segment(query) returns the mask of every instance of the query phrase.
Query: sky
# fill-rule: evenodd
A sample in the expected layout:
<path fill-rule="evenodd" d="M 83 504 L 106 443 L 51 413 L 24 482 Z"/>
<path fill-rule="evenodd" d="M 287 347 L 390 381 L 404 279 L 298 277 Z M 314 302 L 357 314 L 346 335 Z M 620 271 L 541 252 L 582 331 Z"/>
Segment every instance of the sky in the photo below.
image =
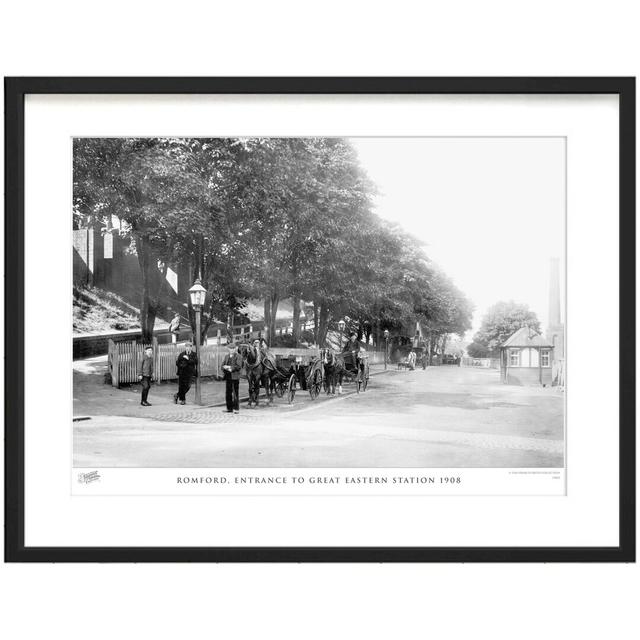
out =
<path fill-rule="evenodd" d="M 511 138 L 355 138 L 349 139 L 357 151 L 362 165 L 380 190 L 375 200 L 375 212 L 382 217 L 399 223 L 424 243 L 427 255 L 443 269 L 475 305 L 472 330 L 465 337 L 470 341 L 488 307 L 502 299 L 525 303 L 537 314 L 544 330 L 548 322 L 549 266 L 551 257 L 560 258 L 561 282 L 564 278 L 565 198 L 565 142 L 563 138 Z M 564 300 L 560 304 L 564 318 Z"/>

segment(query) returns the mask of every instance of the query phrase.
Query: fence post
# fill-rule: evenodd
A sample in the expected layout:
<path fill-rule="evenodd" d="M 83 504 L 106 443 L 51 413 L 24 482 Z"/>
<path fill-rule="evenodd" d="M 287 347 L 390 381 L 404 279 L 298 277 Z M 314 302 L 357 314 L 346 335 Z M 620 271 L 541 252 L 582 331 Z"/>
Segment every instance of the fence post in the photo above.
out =
<path fill-rule="evenodd" d="M 160 360 L 158 346 L 158 339 L 155 335 L 152 337 L 153 359 L 153 382 L 159 382 L 161 378 L 159 377 L 160 372 L 159 370 Z"/>
<path fill-rule="evenodd" d="M 117 388 L 119 385 L 119 378 L 118 371 L 119 373 L 118 351 L 116 347 L 116 343 L 110 338 L 108 341 L 108 362 L 109 368 L 111 375 L 111 382 L 112 386 Z"/>

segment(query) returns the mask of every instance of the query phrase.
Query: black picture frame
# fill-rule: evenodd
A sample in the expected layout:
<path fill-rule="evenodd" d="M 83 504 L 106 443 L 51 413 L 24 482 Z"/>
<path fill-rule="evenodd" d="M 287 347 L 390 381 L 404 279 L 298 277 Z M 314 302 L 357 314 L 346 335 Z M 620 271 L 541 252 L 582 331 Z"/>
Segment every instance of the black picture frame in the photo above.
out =
<path fill-rule="evenodd" d="M 5 561 L 12 562 L 635 562 L 635 149 L 635 77 L 360 77 L 21 77 L 5 78 L 5 500 Z M 533 95 L 556 94 L 615 94 L 619 97 L 620 292 L 620 336 L 624 336 L 624 347 L 619 349 L 620 402 L 619 447 L 619 545 L 611 547 L 217 547 L 26 547 L 24 537 L 25 500 L 24 491 L 24 279 L 25 237 L 24 233 L 25 159 L 24 101 L 27 94 L 512 94 Z"/>

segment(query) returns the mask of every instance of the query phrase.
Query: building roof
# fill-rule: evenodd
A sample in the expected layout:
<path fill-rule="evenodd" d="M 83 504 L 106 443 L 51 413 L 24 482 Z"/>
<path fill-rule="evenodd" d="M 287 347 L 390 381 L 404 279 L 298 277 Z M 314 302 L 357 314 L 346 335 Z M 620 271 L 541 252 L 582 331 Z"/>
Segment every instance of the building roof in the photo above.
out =
<path fill-rule="evenodd" d="M 522 327 L 507 339 L 501 346 L 504 347 L 542 347 L 551 348 L 554 346 L 548 340 L 528 327 Z"/>

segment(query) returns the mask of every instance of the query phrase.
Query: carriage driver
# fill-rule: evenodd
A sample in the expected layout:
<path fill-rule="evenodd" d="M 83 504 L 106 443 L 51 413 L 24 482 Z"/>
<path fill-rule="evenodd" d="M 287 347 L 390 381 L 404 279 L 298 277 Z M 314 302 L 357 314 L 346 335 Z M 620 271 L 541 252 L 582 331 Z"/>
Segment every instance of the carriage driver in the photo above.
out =
<path fill-rule="evenodd" d="M 357 338 L 357 334 L 353 331 L 350 335 L 349 340 L 343 349 L 343 353 L 351 353 L 353 360 L 353 367 L 362 366 L 362 363 L 360 355 L 361 346 Z"/>
<path fill-rule="evenodd" d="M 259 354 L 263 361 L 267 361 L 274 369 L 276 365 L 276 361 L 272 354 L 269 351 L 267 343 L 264 338 L 260 339 L 254 339 L 252 344 L 257 353 Z"/>
<path fill-rule="evenodd" d="M 343 349 L 343 353 L 348 352 L 359 352 L 360 347 L 359 343 L 357 339 L 357 334 L 354 332 L 352 332 L 347 343 Z"/>
<path fill-rule="evenodd" d="M 252 341 L 252 345 L 258 355 L 259 354 L 263 358 L 268 356 L 268 349 L 266 343 L 267 342 L 263 339 L 256 338 Z"/>

